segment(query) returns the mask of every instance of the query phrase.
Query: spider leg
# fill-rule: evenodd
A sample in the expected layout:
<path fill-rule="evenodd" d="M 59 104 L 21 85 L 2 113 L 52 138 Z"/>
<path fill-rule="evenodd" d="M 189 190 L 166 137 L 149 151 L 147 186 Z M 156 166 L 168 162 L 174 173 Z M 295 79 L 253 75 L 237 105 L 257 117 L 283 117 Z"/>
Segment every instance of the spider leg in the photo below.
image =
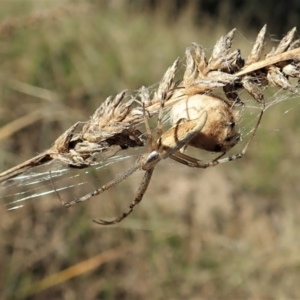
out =
<path fill-rule="evenodd" d="M 162 141 L 163 153 L 161 156 L 162 160 L 167 158 L 175 153 L 184 146 L 201 131 L 205 124 L 207 119 L 207 113 L 208 112 L 204 111 L 197 120 L 186 121 L 181 125 L 179 120 L 176 125 L 171 128 L 162 136 Z"/>
<path fill-rule="evenodd" d="M 245 146 L 240 153 L 228 157 L 222 158 L 221 157 L 225 154 L 223 154 L 212 161 L 210 162 L 204 162 L 179 152 L 172 153 L 168 156 L 172 159 L 180 163 L 190 167 L 199 168 L 206 168 L 215 166 L 219 164 L 226 163 L 238 159 L 242 158 L 245 154 L 256 133 L 261 121 L 264 111 L 265 106 L 263 102 L 262 108 L 255 127 L 253 130 L 251 135 L 248 141 Z"/>
<path fill-rule="evenodd" d="M 166 94 L 162 95 L 162 98 L 160 103 L 160 107 L 157 120 L 157 139 L 160 139 L 162 135 L 163 130 L 163 126 L 162 121 L 164 109 L 166 95 L 164 95 Z"/>
<path fill-rule="evenodd" d="M 115 224 L 120 222 L 128 216 L 133 210 L 136 205 L 140 203 L 147 189 L 151 179 L 154 170 L 154 166 L 153 168 L 146 171 L 141 182 L 137 192 L 135 198 L 132 202 L 127 210 L 119 217 L 111 221 L 107 221 L 99 219 L 100 220 L 93 220 L 93 222 L 94 222 L 101 225 L 110 225 Z"/>
<path fill-rule="evenodd" d="M 50 180 L 52 187 L 55 192 L 57 197 L 63 206 L 68 207 L 68 203 L 65 201 L 64 201 L 55 187 L 51 173 L 51 169 L 50 172 L 49 170 Z"/>
<path fill-rule="evenodd" d="M 143 102 L 143 113 L 145 126 L 147 135 L 148 147 L 152 147 L 153 140 L 153 136 L 151 130 L 148 119 L 146 115 L 146 111 L 147 112 L 145 108 L 145 104 Z"/>
<path fill-rule="evenodd" d="M 205 163 L 202 161 L 194 158 L 190 156 L 186 155 L 181 152 L 177 152 L 171 155 L 170 154 L 170 158 L 180 163 L 188 166 L 191 167 L 206 168 L 206 163 Z M 212 162 L 218 160 L 226 154 L 226 152 L 224 152 L 213 160 Z"/>
<path fill-rule="evenodd" d="M 200 160 L 196 159 L 181 152 L 177 152 L 171 155 L 170 154 L 170 158 L 182 164 L 186 165 L 190 167 L 201 168 L 205 168 L 209 167 L 210 166 L 215 166 L 212 164 L 216 161 L 219 161 L 221 157 L 222 157 L 227 153 L 225 152 L 224 152 L 211 161 L 210 165 L 208 166 L 208 163 L 206 163 Z"/>
<path fill-rule="evenodd" d="M 101 187 L 101 188 L 95 190 L 79 198 L 73 200 L 73 201 L 68 202 L 64 201 L 59 195 L 59 199 L 66 208 L 73 206 L 78 203 L 86 201 L 95 196 L 100 194 L 123 181 L 137 170 L 140 168 L 139 162 L 139 158 L 134 166 L 130 168 L 130 169 L 123 173 L 118 175 L 117 177 Z M 57 194 L 59 193 L 56 190 Z"/>
<path fill-rule="evenodd" d="M 226 153 L 227 152 L 224 152 L 222 153 L 214 159 L 215 160 L 213 161 L 218 160 L 223 157 Z"/>

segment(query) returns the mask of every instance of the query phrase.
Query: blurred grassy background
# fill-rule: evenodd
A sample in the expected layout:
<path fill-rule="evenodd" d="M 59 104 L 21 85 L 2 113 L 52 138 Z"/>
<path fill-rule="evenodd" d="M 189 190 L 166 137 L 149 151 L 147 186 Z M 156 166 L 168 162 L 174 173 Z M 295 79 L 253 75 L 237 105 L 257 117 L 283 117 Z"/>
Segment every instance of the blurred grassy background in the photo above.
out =
<path fill-rule="evenodd" d="M 99 204 L 96 199 L 68 210 L 61 206 L 55 195 L 44 196 L 42 201 L 31 201 L 23 208 L 9 213 L 1 206 L 0 238 L 0 299 L 286 299 L 299 299 L 300 253 L 300 207 L 298 202 L 300 189 L 298 167 L 300 145 L 298 139 L 300 128 L 298 113 L 299 98 L 277 104 L 267 111 L 256 138 L 245 158 L 240 161 L 205 170 L 194 170 L 167 161 L 158 166 L 144 200 L 130 217 L 118 226 L 104 227 L 93 225 L 91 218 L 117 216 L 133 197 L 141 174 L 137 174 L 125 183 L 103 195 Z M 179 56 L 183 57 L 185 48 L 194 40 L 210 49 L 219 37 L 234 27 L 239 29 L 236 45 L 246 57 L 259 28 L 265 23 L 269 23 L 269 33 L 279 37 L 298 21 L 296 2 L 279 1 L 267 10 L 258 7 L 256 1 L 247 1 L 242 5 L 237 1 L 186 1 L 186 6 L 180 1 L 111 1 L 11 1 L 2 1 L 0 13 L 0 134 L 0 166 L 3 171 L 50 147 L 56 137 L 78 120 L 86 120 L 107 96 L 116 94 L 124 89 L 132 90 L 158 82 L 167 68 Z M 95 186 L 100 186 L 129 165 L 113 164 L 92 180 Z"/>

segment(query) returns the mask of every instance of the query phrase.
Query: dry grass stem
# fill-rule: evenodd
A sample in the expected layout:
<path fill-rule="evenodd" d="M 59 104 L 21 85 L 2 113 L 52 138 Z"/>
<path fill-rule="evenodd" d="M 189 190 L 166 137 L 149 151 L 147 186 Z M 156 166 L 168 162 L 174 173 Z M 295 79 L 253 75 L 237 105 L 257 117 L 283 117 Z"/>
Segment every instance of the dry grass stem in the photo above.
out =
<path fill-rule="evenodd" d="M 44 290 L 67 281 L 74 277 L 79 276 L 92 270 L 98 268 L 102 265 L 113 260 L 115 260 L 123 256 L 131 250 L 129 247 L 120 247 L 118 248 L 112 249 L 81 262 L 77 264 L 45 278 L 40 281 L 36 282 L 25 290 L 20 292 L 18 296 L 22 299 L 28 297 L 29 295 L 33 295 L 38 293 Z"/>

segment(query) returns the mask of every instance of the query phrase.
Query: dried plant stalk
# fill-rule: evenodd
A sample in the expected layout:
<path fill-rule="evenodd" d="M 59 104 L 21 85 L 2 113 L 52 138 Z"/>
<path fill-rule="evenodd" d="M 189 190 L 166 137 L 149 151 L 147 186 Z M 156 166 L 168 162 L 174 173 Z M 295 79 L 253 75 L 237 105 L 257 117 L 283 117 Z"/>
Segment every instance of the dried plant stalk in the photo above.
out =
<path fill-rule="evenodd" d="M 151 117 L 157 114 L 162 100 L 164 98 L 166 108 L 172 108 L 171 119 L 174 125 L 181 119 L 180 126 L 185 126 L 184 120 L 191 120 L 197 118 L 204 110 L 208 111 L 207 121 L 199 136 L 188 144 L 209 151 L 226 151 L 235 145 L 240 139 L 235 124 L 239 116 L 238 108 L 242 103 L 238 96 L 238 90 L 245 89 L 256 101 L 263 102 L 263 96 L 262 87 L 272 85 L 294 92 L 298 91 L 289 81 L 289 77 L 300 78 L 300 55 L 299 40 L 292 42 L 295 32 L 294 28 L 280 41 L 279 46 L 266 55 L 265 59 L 261 59 L 266 36 L 266 25 L 260 32 L 246 61 L 242 58 L 239 50 L 231 50 L 235 29 L 219 39 L 214 48 L 211 57 L 207 60 L 203 48 L 195 43 L 186 49 L 186 68 L 182 80 L 175 82 L 175 75 L 179 65 L 179 59 L 167 70 L 155 92 L 143 87 L 129 100 L 125 101 L 125 95 L 124 91 L 113 97 L 107 98 L 84 125 L 80 128 L 80 123 L 76 123 L 59 137 L 51 148 L 39 155 L 11 169 L 0 174 L 0 182 L 4 182 L 36 166 L 56 160 L 75 168 L 85 168 L 97 164 L 97 157 L 98 153 L 109 155 L 109 150 L 115 147 L 122 149 L 130 147 L 142 147 L 145 142 L 143 133 L 136 126 L 144 121 L 142 105 L 135 104 L 142 103 L 148 116 Z M 213 92 L 220 87 L 224 89 L 224 98 L 217 97 Z M 217 117 L 214 113 L 216 109 L 221 110 Z M 229 136 L 233 137 L 231 141 L 226 142 Z"/>

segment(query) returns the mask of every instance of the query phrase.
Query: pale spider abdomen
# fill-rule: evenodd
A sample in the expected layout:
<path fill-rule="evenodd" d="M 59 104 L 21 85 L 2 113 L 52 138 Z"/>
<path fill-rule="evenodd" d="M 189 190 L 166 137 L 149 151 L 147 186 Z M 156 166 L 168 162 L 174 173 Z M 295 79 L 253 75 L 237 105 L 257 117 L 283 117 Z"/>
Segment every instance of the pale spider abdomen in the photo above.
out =
<path fill-rule="evenodd" d="M 180 119 L 191 120 L 197 119 L 203 111 L 207 111 L 207 120 L 205 125 L 196 137 L 195 137 L 187 144 L 191 146 L 209 151 L 218 152 L 226 152 L 238 143 L 241 138 L 236 125 L 238 120 L 239 114 L 238 110 L 234 106 L 218 97 L 209 95 L 197 94 L 175 104 L 171 109 L 170 114 L 171 122 L 174 126 Z"/>

